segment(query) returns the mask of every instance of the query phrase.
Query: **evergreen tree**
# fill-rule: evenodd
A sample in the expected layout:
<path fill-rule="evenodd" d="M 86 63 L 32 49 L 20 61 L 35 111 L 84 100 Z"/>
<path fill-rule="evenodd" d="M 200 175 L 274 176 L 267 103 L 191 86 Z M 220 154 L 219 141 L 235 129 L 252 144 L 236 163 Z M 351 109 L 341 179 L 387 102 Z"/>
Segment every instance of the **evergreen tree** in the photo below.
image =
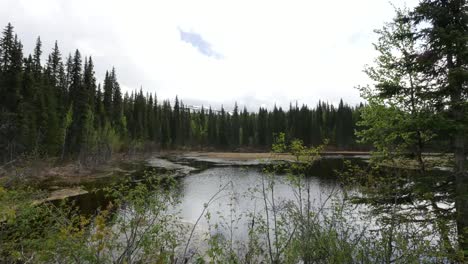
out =
<path fill-rule="evenodd" d="M 113 92 L 112 97 L 112 104 L 111 108 L 112 116 L 112 123 L 118 133 L 122 136 L 124 136 L 126 131 L 124 118 L 123 115 L 122 94 L 121 92 L 119 83 L 118 83 L 115 71 L 115 68 L 113 68 L 110 76 L 110 80 L 109 81 L 112 88 L 111 88 Z"/>
<path fill-rule="evenodd" d="M 34 67 L 33 70 L 36 79 L 39 79 L 42 71 L 41 61 L 42 49 L 42 43 L 40 37 L 38 37 L 36 41 L 36 45 L 34 49 L 33 62 Z"/>
<path fill-rule="evenodd" d="M 223 147 L 224 147 L 228 146 L 228 142 L 227 129 L 228 128 L 227 123 L 227 118 L 226 113 L 223 106 L 221 106 L 221 109 L 218 121 L 218 146 Z"/>
<path fill-rule="evenodd" d="M 230 129 L 231 133 L 231 138 L 230 143 L 234 146 L 236 147 L 239 146 L 240 140 L 240 124 L 239 111 L 238 106 L 236 101 L 233 111 L 232 118 L 232 125 Z"/>
<path fill-rule="evenodd" d="M 466 117 L 468 113 L 467 107 L 468 63 L 468 48 L 467 44 L 468 28 L 468 9 L 466 1 L 424 0 L 412 11 L 398 10 L 395 20 L 377 32 L 380 36 L 379 42 L 375 45 L 379 54 L 375 67 L 367 70 L 368 74 L 376 83 L 375 89 L 363 89 L 364 94 L 370 101 L 370 107 L 362 110 L 362 123 L 367 125 L 360 133 L 364 138 L 372 138 L 375 144 L 381 143 L 380 149 L 385 145 L 395 145 L 396 150 L 389 152 L 399 154 L 402 149 L 411 151 L 417 158 L 421 173 L 425 174 L 425 164 L 422 153 L 427 146 L 436 146 L 440 148 L 449 144 L 439 144 L 448 137 L 453 144 L 453 148 L 439 150 L 453 152 L 455 163 L 455 203 L 457 218 L 458 240 L 460 248 L 468 255 L 468 199 L 465 195 L 468 191 L 468 175 L 465 168 L 466 158 L 467 122 Z M 383 122 L 382 117 L 375 113 L 393 113 L 393 116 L 384 117 L 394 122 Z M 388 127 L 381 129 L 383 123 Z"/>
<path fill-rule="evenodd" d="M 460 246 L 465 252 L 465 256 L 468 256 L 468 196 L 468 173 L 466 169 L 468 122 L 468 108 L 467 104 L 468 98 L 468 47 L 467 43 L 468 29 L 468 6 L 466 0 L 422 0 L 409 17 L 415 25 L 422 28 L 414 35 L 425 44 L 421 52 L 417 52 L 422 73 L 430 80 L 437 80 L 428 95 L 438 101 L 438 105 L 448 107 L 447 119 L 455 124 L 451 129 L 451 133 L 453 141 L 453 150 L 455 161 L 457 200 L 456 198 L 457 220 Z"/>
<path fill-rule="evenodd" d="M 15 113 L 19 102 L 19 93 L 21 80 L 22 64 L 23 57 L 22 52 L 22 45 L 16 36 L 13 35 L 13 26 L 9 23 L 4 31 L 1 39 L 0 40 L 0 56 L 2 80 L 0 87 L 0 91 L 2 95 L 2 99 L 1 104 L 7 112 Z"/>
<path fill-rule="evenodd" d="M 53 88 L 57 102 L 57 111 L 59 116 L 60 122 L 62 122 L 67 110 L 67 90 L 66 75 L 64 66 L 62 61 L 61 54 L 59 50 L 57 42 L 56 42 L 51 54 L 48 57 L 46 65 L 46 76 L 48 84 Z"/>
<path fill-rule="evenodd" d="M 113 85 L 111 77 L 107 71 L 106 72 L 103 87 L 103 103 L 106 115 L 106 121 L 112 122 L 111 121 L 113 110 L 112 108 L 113 104 L 113 93 L 114 93 L 113 89 Z"/>
<path fill-rule="evenodd" d="M 83 154 L 86 150 L 88 130 L 90 129 L 88 119 L 90 118 L 89 113 L 89 93 L 83 82 L 83 78 L 82 61 L 80 52 L 76 50 L 73 60 L 73 64 L 71 70 L 70 96 L 71 104 L 73 107 L 73 119 L 71 125 L 69 144 L 69 148 L 70 152 Z M 86 60 L 85 63 L 85 67 L 88 71 L 88 65 Z"/>
<path fill-rule="evenodd" d="M 94 67 L 92 57 L 89 57 L 89 58 L 85 64 L 83 75 L 83 83 L 84 89 L 87 94 L 88 101 L 88 105 L 90 109 L 94 109 L 96 101 L 95 102 L 96 90 L 96 81 Z M 86 57 L 85 60 L 86 62 Z"/>
<path fill-rule="evenodd" d="M 166 101 L 163 102 L 162 110 L 160 111 L 161 113 L 161 144 L 163 147 L 167 147 L 171 145 L 172 143 L 172 135 L 171 131 L 172 123 L 172 111 L 171 107 L 170 102 L 166 100 Z"/>
<path fill-rule="evenodd" d="M 103 103 L 103 94 L 101 89 L 101 85 L 99 84 L 97 88 L 94 105 L 95 107 L 95 129 L 99 130 L 103 128 L 105 124 L 106 117 L 105 115 L 105 111 Z M 128 98 L 128 93 L 127 96 Z"/>
<path fill-rule="evenodd" d="M 208 138 L 208 145 L 209 143 L 212 147 L 213 146 L 218 142 L 217 131 L 217 122 L 216 117 L 210 105 L 208 112 L 208 120 L 207 124 Z"/>
<path fill-rule="evenodd" d="M 33 151 L 37 150 L 38 146 L 38 142 L 37 141 L 38 137 L 37 133 L 38 131 L 38 127 L 36 115 L 36 107 L 35 103 L 37 95 L 36 88 L 34 84 L 33 67 L 32 57 L 30 55 L 29 58 L 25 59 L 21 93 L 22 100 L 20 101 L 19 110 L 19 125 L 20 141 L 24 148 L 24 151 Z"/>
<path fill-rule="evenodd" d="M 19 129 L 18 118 L 20 99 L 21 80 L 23 63 L 22 46 L 16 35 L 14 37 L 13 26 L 9 23 L 4 30 L 0 42 L 0 92 L 2 95 L 0 101 L 1 108 L 0 111 L 0 145 L 6 150 L 2 156 L 7 159 L 12 160 L 17 153 L 21 153 L 24 149 L 19 140 Z"/>
<path fill-rule="evenodd" d="M 173 143 L 174 144 L 179 144 L 180 142 L 181 137 L 180 134 L 180 108 L 178 96 L 176 96 L 174 104 L 171 126 L 171 140 Z"/>

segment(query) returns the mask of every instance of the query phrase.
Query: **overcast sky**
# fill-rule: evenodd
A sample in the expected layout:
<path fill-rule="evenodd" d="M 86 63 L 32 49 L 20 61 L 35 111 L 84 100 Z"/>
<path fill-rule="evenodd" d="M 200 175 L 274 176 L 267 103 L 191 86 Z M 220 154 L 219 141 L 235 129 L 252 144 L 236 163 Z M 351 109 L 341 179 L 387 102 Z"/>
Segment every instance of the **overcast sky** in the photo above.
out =
<path fill-rule="evenodd" d="M 190 104 L 206 104 L 232 106 L 234 101 L 253 109 L 261 105 L 271 106 L 275 103 L 286 107 L 292 101 L 314 105 L 319 99 L 335 103 L 341 98 L 353 104 L 361 101 L 355 86 L 370 83 L 362 70 L 364 65 L 371 63 L 376 54 L 371 44 L 377 38 L 372 31 L 393 17 L 394 12 L 389 0 L 336 0 L 332 1 L 294 0 L 186 0 L 149 1 L 91 0 L 0 0 L 0 24 L 3 28 L 10 21 L 25 46 L 25 54 L 31 52 L 37 35 L 42 37 L 44 54 L 48 54 L 56 39 L 63 54 L 67 54 L 77 48 L 86 56 L 93 55 L 98 80 L 102 80 L 106 69 L 116 68 L 119 81 L 124 90 L 139 89 L 141 85 L 144 91 L 156 92 L 159 98 L 173 98 L 177 95 Z M 414 6 L 418 0 L 392 0 L 395 7 Z"/>

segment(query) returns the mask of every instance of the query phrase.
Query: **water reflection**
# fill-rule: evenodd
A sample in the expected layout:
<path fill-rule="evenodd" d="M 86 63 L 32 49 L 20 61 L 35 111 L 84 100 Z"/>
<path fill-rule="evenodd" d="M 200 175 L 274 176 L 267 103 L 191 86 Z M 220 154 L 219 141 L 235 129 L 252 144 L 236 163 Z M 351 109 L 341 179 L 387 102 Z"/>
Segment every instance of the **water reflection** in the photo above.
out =
<path fill-rule="evenodd" d="M 181 203 L 177 209 L 184 221 L 194 224 L 203 211 L 205 205 L 223 186 L 227 185 L 227 188 L 216 196 L 216 200 L 207 208 L 211 216 L 210 223 L 228 224 L 234 219 L 233 228 L 235 228 L 236 240 L 242 240 L 247 234 L 248 226 L 252 220 L 250 214 L 264 215 L 264 200 L 261 192 L 262 188 L 262 177 L 272 177 L 275 183 L 274 192 L 275 201 L 288 201 L 297 199 L 293 188 L 288 180 L 286 175 L 266 175 L 260 168 L 252 167 L 223 167 L 221 168 L 212 168 L 199 173 L 187 176 L 182 181 L 182 188 L 183 194 Z M 329 197 L 331 193 L 339 191 L 339 186 L 336 180 L 324 177 L 322 178 L 312 176 L 305 179 L 310 185 L 310 191 L 311 199 L 316 206 L 320 206 L 326 202 L 330 202 Z M 204 218 L 199 224 L 202 229 L 208 229 L 208 221 Z"/>

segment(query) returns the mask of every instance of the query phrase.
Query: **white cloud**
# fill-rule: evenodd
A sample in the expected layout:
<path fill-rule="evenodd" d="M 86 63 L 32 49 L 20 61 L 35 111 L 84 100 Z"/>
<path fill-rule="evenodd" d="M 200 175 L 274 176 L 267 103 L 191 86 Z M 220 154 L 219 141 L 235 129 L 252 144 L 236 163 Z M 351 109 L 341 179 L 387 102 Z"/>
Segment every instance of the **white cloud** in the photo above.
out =
<path fill-rule="evenodd" d="M 275 102 L 286 107 L 291 100 L 314 105 L 319 99 L 336 102 L 342 97 L 345 101 L 356 103 L 360 101 L 358 92 L 352 87 L 369 82 L 362 71 L 363 64 L 370 63 L 375 55 L 371 44 L 374 39 L 373 30 L 392 18 L 393 10 L 387 0 L 324 1 L 296 0 L 291 1 L 259 0 L 239 0 L 235 1 L 219 0 L 128 1 L 60 0 L 0 0 L 0 24 L 4 25 L 10 21 L 14 24 L 27 49 L 31 50 L 36 36 L 40 34 L 46 48 L 51 48 L 56 38 L 64 54 L 78 47 L 84 53 L 95 57 L 97 74 L 103 75 L 105 70 L 115 66 L 122 86 L 137 90 L 141 85 L 146 91 L 157 92 L 159 98 L 173 98 L 176 94 L 189 101 L 232 105 L 235 100 L 256 107 L 263 103 L 272 106 Z M 224 59 L 214 59 L 201 53 L 190 43 L 182 41 L 179 29 L 196 34 L 208 44 L 211 51 L 222 55 Z M 393 2 L 397 6 L 403 6 L 404 0 Z M 410 0 L 406 5 L 413 6 L 418 1 Z"/>

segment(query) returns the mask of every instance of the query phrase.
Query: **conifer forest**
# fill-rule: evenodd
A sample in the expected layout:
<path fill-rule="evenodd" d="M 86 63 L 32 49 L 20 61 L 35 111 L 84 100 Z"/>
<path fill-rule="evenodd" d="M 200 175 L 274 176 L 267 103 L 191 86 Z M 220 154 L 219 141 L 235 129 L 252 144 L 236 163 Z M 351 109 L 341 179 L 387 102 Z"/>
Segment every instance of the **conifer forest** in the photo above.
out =
<path fill-rule="evenodd" d="M 9 161 L 21 154 L 36 153 L 40 155 L 69 157 L 86 156 L 107 156 L 114 152 L 142 145 L 155 146 L 167 149 L 182 147 L 233 150 L 241 148 L 252 148 L 269 149 L 275 136 L 282 132 L 286 133 L 287 137 L 300 139 L 308 146 L 322 143 L 324 139 L 330 139 L 330 144 L 339 149 L 350 149 L 358 147 L 354 133 L 359 116 L 358 109 L 363 106 L 351 106 L 341 101 L 338 106 L 321 101 L 314 107 L 292 103 L 287 110 L 279 107 L 269 110 L 261 107 L 256 111 L 249 111 L 245 108 L 241 109 L 234 103 L 232 109 L 213 109 L 209 106 L 194 108 L 184 105 L 183 101 L 177 97 L 172 101 L 167 99 L 158 101 L 157 94 L 151 94 L 141 89 L 123 93 L 118 82 L 117 73 L 114 68 L 106 72 L 102 83 L 97 84 L 92 57 L 81 54 L 79 50 L 65 57 L 61 54 L 57 42 L 48 54 L 44 53 L 39 36 L 33 54 L 27 55 L 23 54 L 22 44 L 12 25 L 8 24 L 4 29 L 1 39 L 1 91 L 5 96 L 1 99 L 2 113 L 1 141 L 3 161 Z M 43 57 L 46 62 L 42 65 Z"/>

